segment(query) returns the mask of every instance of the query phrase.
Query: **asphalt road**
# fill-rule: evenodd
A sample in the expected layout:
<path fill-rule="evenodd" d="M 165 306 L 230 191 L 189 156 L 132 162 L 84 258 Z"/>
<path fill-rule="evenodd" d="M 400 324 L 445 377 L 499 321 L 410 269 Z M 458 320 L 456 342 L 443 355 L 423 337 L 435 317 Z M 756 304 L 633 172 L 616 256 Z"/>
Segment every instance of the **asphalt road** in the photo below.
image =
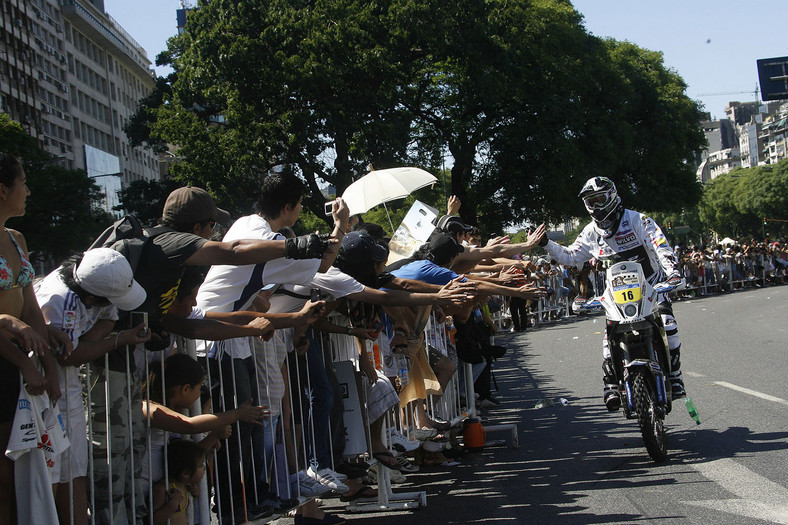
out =
<path fill-rule="evenodd" d="M 407 523 L 412 524 L 477 523 L 580 524 L 647 522 L 661 524 L 788 524 L 788 338 L 788 286 L 749 290 L 677 302 L 674 307 L 681 334 L 683 367 L 688 393 L 699 409 L 701 424 L 697 426 L 680 403 L 667 418 L 669 457 L 666 463 L 656 464 L 646 455 L 636 422 L 606 411 L 601 402 L 601 315 L 566 320 L 523 334 L 499 336 L 499 341 L 511 349 L 494 367 L 502 406 L 483 413 L 489 424 L 517 423 L 521 447 L 500 446 L 465 455 L 459 466 L 423 468 L 421 473 L 409 475 L 407 484 L 394 487 L 396 491 L 426 490 L 427 506 L 419 510 L 344 516 L 359 524 Z M 569 405 L 537 409 L 532 408 L 541 398 L 567 398 Z M 335 498 L 324 501 L 326 510 L 342 513 L 343 507 Z M 495 433 L 487 439 L 509 439 L 506 433 Z"/>

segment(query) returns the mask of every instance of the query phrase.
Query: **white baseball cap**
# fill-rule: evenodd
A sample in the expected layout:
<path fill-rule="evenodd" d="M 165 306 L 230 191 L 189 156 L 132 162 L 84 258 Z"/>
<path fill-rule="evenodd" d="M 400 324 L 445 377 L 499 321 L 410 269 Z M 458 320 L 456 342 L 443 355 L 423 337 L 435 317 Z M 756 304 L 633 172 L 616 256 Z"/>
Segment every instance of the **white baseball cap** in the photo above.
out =
<path fill-rule="evenodd" d="M 96 248 L 85 252 L 79 265 L 75 267 L 73 274 L 76 283 L 89 294 L 107 299 L 121 310 L 130 311 L 140 306 L 146 300 L 146 292 L 133 278 L 133 272 L 126 258 L 118 252 L 109 248 Z"/>

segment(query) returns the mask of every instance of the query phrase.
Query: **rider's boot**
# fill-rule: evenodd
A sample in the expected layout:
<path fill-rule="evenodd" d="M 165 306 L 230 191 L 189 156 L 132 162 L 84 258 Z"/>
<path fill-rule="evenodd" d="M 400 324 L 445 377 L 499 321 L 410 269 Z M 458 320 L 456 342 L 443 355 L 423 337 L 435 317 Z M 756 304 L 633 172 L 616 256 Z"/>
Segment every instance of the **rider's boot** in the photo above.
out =
<path fill-rule="evenodd" d="M 686 396 L 686 391 L 684 385 L 682 374 L 680 369 L 681 365 L 680 360 L 680 346 L 670 351 L 671 359 L 671 372 L 669 376 L 671 386 L 672 396 L 673 399 L 677 399 Z"/>
<path fill-rule="evenodd" d="M 603 381 L 605 385 L 603 395 L 603 400 L 608 411 L 615 411 L 619 409 L 621 405 L 621 398 L 618 383 L 615 376 L 615 372 L 611 358 L 605 358 L 603 361 Z"/>

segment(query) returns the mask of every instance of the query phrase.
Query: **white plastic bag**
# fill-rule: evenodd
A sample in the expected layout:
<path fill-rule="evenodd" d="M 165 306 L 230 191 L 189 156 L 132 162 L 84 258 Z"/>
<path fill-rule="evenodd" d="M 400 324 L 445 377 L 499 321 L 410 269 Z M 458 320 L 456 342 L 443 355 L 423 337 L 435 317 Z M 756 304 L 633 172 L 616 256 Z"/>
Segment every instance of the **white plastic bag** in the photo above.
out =
<path fill-rule="evenodd" d="M 30 396 L 22 382 L 11 434 L 5 455 L 16 462 L 14 472 L 15 477 L 17 512 L 19 523 L 58 523 L 58 517 L 52 490 L 53 470 L 60 458 L 60 454 L 70 445 L 61 416 L 57 407 L 53 407 L 46 393 L 38 396 Z"/>
<path fill-rule="evenodd" d="M 47 467 L 51 469 L 55 467 L 61 453 L 69 447 L 69 442 L 61 415 L 57 406 L 52 404 L 46 392 L 37 396 L 30 396 L 23 385 L 20 390 L 16 412 L 6 454 L 11 460 L 16 460 L 31 449 L 39 449 L 43 451 Z"/>

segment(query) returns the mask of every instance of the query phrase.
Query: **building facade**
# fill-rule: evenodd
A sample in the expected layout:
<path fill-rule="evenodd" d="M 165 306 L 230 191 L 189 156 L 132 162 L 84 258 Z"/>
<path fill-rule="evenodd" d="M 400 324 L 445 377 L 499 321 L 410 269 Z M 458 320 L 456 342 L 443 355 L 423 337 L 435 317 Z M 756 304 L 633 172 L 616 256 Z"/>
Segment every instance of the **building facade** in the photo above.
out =
<path fill-rule="evenodd" d="M 161 178 L 156 154 L 141 148 L 130 148 L 123 127 L 136 108 L 139 101 L 153 89 L 155 80 L 146 51 L 105 12 L 102 0 L 0 0 L 2 7 L 0 11 L 0 102 L 2 109 L 17 121 L 67 168 L 84 170 L 105 189 L 107 210 L 117 204 L 117 190 L 135 180 Z"/>

